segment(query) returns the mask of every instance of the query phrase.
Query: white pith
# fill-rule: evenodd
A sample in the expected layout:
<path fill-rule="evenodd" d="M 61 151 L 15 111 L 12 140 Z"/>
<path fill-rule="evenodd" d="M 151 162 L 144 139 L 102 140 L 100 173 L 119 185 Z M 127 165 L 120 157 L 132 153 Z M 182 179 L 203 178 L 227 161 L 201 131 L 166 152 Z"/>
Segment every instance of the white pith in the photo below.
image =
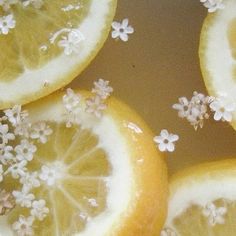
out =
<path fill-rule="evenodd" d="M 94 134 L 98 136 L 99 142 L 99 146 L 106 152 L 112 167 L 112 175 L 109 176 L 107 202 L 107 209 L 99 215 L 88 222 L 84 231 L 75 235 L 76 236 L 92 236 L 90 235 L 103 236 L 108 235 L 115 221 L 119 221 L 120 215 L 127 210 L 131 201 L 132 181 L 132 173 L 127 142 L 119 131 L 119 128 L 111 116 L 103 116 L 103 118 L 99 120 L 88 114 L 82 111 L 80 115 L 81 119 L 81 124 L 82 128 L 90 129 Z M 46 107 L 44 113 L 36 113 L 30 118 L 34 121 L 39 120 L 63 122 L 63 115 L 65 111 L 63 105 L 58 103 L 52 107 L 49 104 L 48 111 Z M 7 224 L 6 218 L 1 217 L 0 220 L 0 236 L 1 232 L 5 236 L 13 236 L 11 226 Z"/>
<path fill-rule="evenodd" d="M 228 37 L 228 33 L 229 25 L 236 17 L 235 8 L 236 10 L 236 2 L 233 0 L 224 1 L 225 8 L 222 10 L 218 10 L 216 14 L 207 29 L 207 32 L 204 32 L 206 38 L 204 38 L 204 52 L 203 58 L 204 62 L 204 66 L 209 74 L 210 77 L 205 78 L 209 85 L 208 90 L 213 93 L 211 95 L 218 97 L 223 96 L 226 103 L 236 102 L 236 78 L 232 72 L 236 65 L 236 60 L 233 58 Z M 236 112 L 234 112 L 234 119 L 236 119 Z"/>
<path fill-rule="evenodd" d="M 18 100 L 19 100 L 27 94 L 33 94 L 38 92 L 42 89 L 45 89 L 45 81 L 49 82 L 48 87 L 53 86 L 61 81 L 62 83 L 66 77 L 79 65 L 85 62 L 91 54 L 96 48 L 99 41 L 102 37 L 104 27 L 106 27 L 106 21 L 110 11 L 111 0 L 92 0 L 88 15 L 88 16 L 81 24 L 78 29 L 85 36 L 85 40 L 83 41 L 81 46 L 81 50 L 79 54 L 73 54 L 67 57 L 63 52 L 62 54 L 45 65 L 42 68 L 33 70 L 25 69 L 25 72 L 15 80 L 10 82 L 0 82 L 0 102 L 3 101 L 6 103 L 13 103 Z"/>

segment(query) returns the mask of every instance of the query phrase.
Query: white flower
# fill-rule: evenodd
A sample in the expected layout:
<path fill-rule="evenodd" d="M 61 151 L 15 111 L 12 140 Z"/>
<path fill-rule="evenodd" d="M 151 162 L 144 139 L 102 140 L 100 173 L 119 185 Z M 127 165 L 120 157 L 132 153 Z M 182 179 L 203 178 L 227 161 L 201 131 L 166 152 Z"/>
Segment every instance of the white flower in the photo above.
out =
<path fill-rule="evenodd" d="M 159 145 L 158 146 L 160 151 L 163 152 L 165 151 L 172 152 L 175 150 L 175 146 L 174 142 L 176 142 L 179 138 L 179 136 L 174 134 L 169 133 L 166 129 L 163 129 L 160 134 L 160 136 L 158 136 L 154 137 L 154 142 Z"/>
<path fill-rule="evenodd" d="M 31 215 L 33 216 L 41 221 L 46 217 L 49 212 L 49 210 L 46 206 L 45 208 L 46 203 L 44 199 L 43 201 L 42 199 L 38 201 L 34 200 L 32 204 Z"/>
<path fill-rule="evenodd" d="M 9 132 L 9 128 L 7 124 L 1 124 L 0 122 L 0 148 L 3 148 L 9 141 L 10 140 L 14 140 L 15 138 L 14 134 L 10 133 Z"/>
<path fill-rule="evenodd" d="M 71 88 L 69 88 L 66 90 L 66 94 L 63 97 L 63 101 L 64 107 L 65 107 L 67 111 L 72 112 L 76 111 L 76 110 L 80 109 L 79 105 L 81 100 L 81 96 L 80 95 L 75 93 Z"/>
<path fill-rule="evenodd" d="M 4 110 L 5 115 L 9 118 L 8 119 L 14 127 L 15 127 L 24 121 L 28 115 L 28 112 L 27 111 L 23 111 L 21 110 L 21 106 L 19 105 L 15 105 L 14 107 L 10 109 Z"/>
<path fill-rule="evenodd" d="M 33 158 L 33 156 L 37 149 L 36 146 L 29 142 L 28 140 L 24 139 L 23 141 L 22 139 L 20 145 L 18 145 L 15 147 L 16 157 L 17 160 L 22 161 L 22 160 L 31 161 Z"/>
<path fill-rule="evenodd" d="M 1 5 L 4 11 L 8 11 L 9 10 L 11 5 L 18 3 L 18 0 L 0 0 L 0 7 Z"/>
<path fill-rule="evenodd" d="M 128 25 L 129 24 L 129 20 L 127 18 L 125 19 L 121 22 L 122 23 L 116 22 L 115 21 L 112 23 L 112 27 L 114 30 L 112 32 L 112 38 L 119 38 L 123 41 L 128 41 L 128 34 L 130 34 L 134 33 L 134 29 L 133 27 Z"/>
<path fill-rule="evenodd" d="M 33 172 L 31 173 L 26 173 L 25 175 L 21 176 L 20 181 L 21 184 L 23 184 L 23 189 L 26 190 L 30 191 L 33 188 L 39 187 L 40 186 L 40 182 L 38 178 L 38 174 L 37 172 Z"/>
<path fill-rule="evenodd" d="M 24 161 L 18 162 L 10 166 L 5 173 L 6 174 L 11 173 L 12 177 L 15 179 L 20 178 L 18 177 L 23 176 L 25 175 L 27 170 L 26 165 L 27 165 L 27 161 L 23 160 Z"/>
<path fill-rule="evenodd" d="M 0 190 L 0 216 L 3 215 L 9 211 L 13 208 L 14 208 L 15 204 L 14 198 L 11 193 L 7 192 L 4 190 Z"/>
<path fill-rule="evenodd" d="M 99 96 L 103 99 L 105 99 L 110 96 L 110 95 L 113 91 L 113 88 L 109 86 L 109 81 L 106 81 L 102 79 L 98 79 L 100 80 L 94 82 L 94 89 L 93 87 L 92 92 Z"/>
<path fill-rule="evenodd" d="M 172 229 L 168 227 L 164 228 L 161 232 L 160 236 L 177 236 L 176 232 Z"/>
<path fill-rule="evenodd" d="M 21 207 L 25 207 L 30 208 L 32 206 L 32 202 L 35 198 L 34 194 L 30 193 L 27 192 L 29 191 L 25 191 L 24 190 L 20 191 L 13 191 L 12 194 L 15 198 L 16 199 L 16 203 L 20 205 Z"/>
<path fill-rule="evenodd" d="M 227 212 L 227 208 L 223 207 L 218 207 L 218 208 L 212 203 L 208 203 L 205 207 L 202 212 L 204 216 L 206 216 L 208 219 L 208 221 L 211 226 L 215 226 L 217 224 L 224 224 L 224 220 L 225 221 L 223 217 Z"/>
<path fill-rule="evenodd" d="M 20 0 L 22 1 L 22 5 L 25 7 L 30 6 L 28 5 L 32 4 L 32 6 L 38 9 L 40 9 L 41 8 L 43 4 L 43 0 Z"/>
<path fill-rule="evenodd" d="M 221 99 L 223 98 L 216 98 L 210 105 L 211 110 L 215 112 L 214 117 L 215 120 L 218 121 L 220 120 L 225 121 L 231 122 L 233 117 L 233 112 L 235 112 L 236 107 L 234 103 L 225 104 L 225 102 Z"/>
<path fill-rule="evenodd" d="M 14 18 L 13 14 L 9 14 L 9 15 L 1 17 L 0 18 L 0 34 L 2 34 L 7 35 L 9 32 L 9 30 L 15 28 L 16 22 Z"/>
<path fill-rule="evenodd" d="M 178 116 L 182 118 L 186 118 L 189 123 L 196 129 L 197 131 L 198 127 L 202 128 L 204 123 L 204 120 L 209 118 L 209 108 L 208 110 L 209 103 L 211 103 L 213 98 L 202 94 L 195 91 L 193 94 L 193 96 L 190 101 L 185 97 L 183 97 L 179 98 L 179 103 L 172 106 L 173 108 L 174 109 L 178 111 Z"/>
<path fill-rule="evenodd" d="M 27 218 L 21 215 L 18 220 L 19 221 L 14 222 L 13 226 L 12 224 L 12 229 L 16 232 L 18 236 L 32 236 L 33 234 L 33 232 L 32 225 L 34 221 L 34 217 L 32 216 L 27 217 Z"/>
<path fill-rule="evenodd" d="M 214 12 L 219 9 L 224 9 L 225 5 L 224 7 L 223 0 L 200 0 L 200 2 L 202 2 L 205 7 L 208 8 L 208 12 L 212 13 L 213 12 Z"/>
<path fill-rule="evenodd" d="M 48 186 L 51 186 L 55 184 L 58 178 L 59 180 L 63 171 L 63 167 L 59 164 L 61 163 L 56 163 L 50 166 L 43 165 L 41 169 L 41 173 L 39 174 L 39 178 L 44 181 L 45 181 Z"/>
<path fill-rule="evenodd" d="M 13 147 L 11 146 L 4 146 L 4 147 L 0 149 L 0 163 L 3 163 L 1 164 L 6 165 L 13 161 L 14 161 L 14 157 L 12 153 L 13 149 Z"/>
<path fill-rule="evenodd" d="M 32 130 L 30 136 L 33 139 L 38 139 L 38 141 L 44 144 L 48 141 L 48 140 L 47 136 L 51 135 L 53 132 L 51 128 L 44 122 L 39 122 L 37 123 L 32 125 Z"/>
<path fill-rule="evenodd" d="M 103 101 L 99 96 L 95 96 L 95 97 L 90 98 L 86 100 L 86 107 L 85 111 L 88 113 L 94 114 L 97 118 L 101 118 L 102 115 L 104 110 L 107 108 L 107 105 L 103 103 Z"/>
<path fill-rule="evenodd" d="M 78 30 L 77 29 L 73 29 L 68 33 L 68 37 L 64 36 L 61 38 L 63 39 L 58 42 L 58 46 L 64 48 L 64 51 L 65 55 L 71 55 L 73 53 L 79 53 L 80 45 L 83 40 L 85 40 L 85 38 L 83 34 Z"/>
<path fill-rule="evenodd" d="M 3 174 L 4 172 L 3 167 L 0 163 L 0 182 L 4 181 L 3 180 Z"/>

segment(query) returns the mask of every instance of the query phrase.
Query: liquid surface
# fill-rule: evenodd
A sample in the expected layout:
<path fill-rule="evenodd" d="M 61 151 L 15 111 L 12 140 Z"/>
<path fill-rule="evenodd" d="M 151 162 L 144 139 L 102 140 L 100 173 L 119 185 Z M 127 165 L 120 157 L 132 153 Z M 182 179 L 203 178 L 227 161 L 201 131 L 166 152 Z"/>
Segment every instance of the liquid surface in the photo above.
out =
<path fill-rule="evenodd" d="M 190 99 L 194 90 L 207 94 L 200 70 L 198 55 L 198 49 L 201 26 L 206 15 L 207 11 L 199 1 L 187 0 L 145 0 L 119 0 L 117 12 L 115 20 L 120 21 L 125 18 L 129 18 L 130 24 L 135 28 L 135 33 L 131 35 L 128 42 L 116 41 L 109 37 L 104 47 L 92 63 L 70 86 L 90 89 L 94 80 L 100 77 L 110 81 L 114 89 L 114 95 L 120 98 L 139 112 L 150 126 L 155 133 L 159 134 L 162 128 L 166 128 L 171 132 L 179 135 L 181 139 L 177 142 L 175 152 L 170 154 L 166 154 L 170 175 L 178 170 L 201 162 L 226 158 L 234 157 L 236 150 L 236 133 L 229 124 L 221 122 L 216 122 L 211 119 L 205 122 L 204 128 L 197 131 L 186 121 L 179 118 L 176 111 L 172 109 L 172 105 L 177 102 L 179 97 L 184 96 Z"/>

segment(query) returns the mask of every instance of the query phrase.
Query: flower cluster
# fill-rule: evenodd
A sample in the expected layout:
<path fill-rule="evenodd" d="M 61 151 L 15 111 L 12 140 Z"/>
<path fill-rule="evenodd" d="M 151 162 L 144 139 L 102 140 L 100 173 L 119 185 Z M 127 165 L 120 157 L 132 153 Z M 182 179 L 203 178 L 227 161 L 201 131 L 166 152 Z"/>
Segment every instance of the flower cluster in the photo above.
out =
<path fill-rule="evenodd" d="M 127 18 L 125 19 L 121 22 L 122 23 L 114 21 L 112 24 L 113 31 L 112 32 L 112 38 L 116 39 L 120 39 L 125 42 L 127 42 L 129 38 L 129 36 L 127 35 L 134 33 L 134 29 L 133 27 L 129 25 L 129 21 Z"/>
<path fill-rule="evenodd" d="M 113 88 L 109 86 L 109 81 L 106 81 L 102 79 L 98 79 L 100 80 L 94 82 L 94 87 L 91 92 L 95 95 L 91 97 L 86 99 L 85 104 L 85 111 L 88 113 L 93 114 L 96 118 L 101 118 L 103 112 L 107 107 L 106 103 L 105 105 L 105 100 L 110 96 L 113 91 Z M 66 115 L 66 127 L 70 127 L 74 124 L 78 124 L 80 123 L 79 114 L 80 113 L 82 108 L 81 103 L 83 99 L 81 95 L 77 93 L 77 95 L 73 90 L 69 88 L 66 90 L 66 94 L 63 97 L 63 102 L 66 112 L 65 117 Z"/>
<path fill-rule="evenodd" d="M 203 208 L 202 212 L 205 217 L 207 217 L 209 225 L 211 226 L 215 226 L 217 224 L 224 224 L 224 216 L 227 212 L 227 208 L 225 207 L 215 207 L 217 206 L 213 203 L 209 203 Z"/>
<path fill-rule="evenodd" d="M 212 102 L 213 98 L 202 94 L 195 91 L 193 94 L 193 96 L 190 101 L 185 97 L 183 97 L 179 98 L 179 103 L 173 105 L 173 108 L 178 111 L 178 115 L 182 118 L 186 118 L 193 127 L 194 127 L 197 131 L 198 127 L 202 128 L 204 123 L 204 120 L 209 118 L 209 110 L 208 105 Z"/>
<path fill-rule="evenodd" d="M 41 8 L 41 7 L 43 4 L 43 0 L 0 0 L 0 6 L 5 14 L 6 15 L 0 16 L 0 34 L 7 35 L 11 29 L 14 29 L 16 25 L 16 21 L 13 13 L 11 10 L 11 6 L 16 4 L 20 4 L 23 6 L 21 7 L 26 7 L 30 5 L 31 5 L 36 8 Z"/>
<path fill-rule="evenodd" d="M 22 111 L 22 107 L 17 105 L 12 108 L 5 110 L 3 115 L 0 120 L 0 183 L 3 182 L 6 176 L 11 177 L 14 181 L 18 181 L 11 193 L 0 188 L 0 215 L 5 215 L 17 205 L 21 207 L 29 209 L 30 214 L 28 217 L 20 215 L 18 220 L 12 225 L 12 229 L 19 235 L 32 235 L 33 231 L 32 226 L 35 220 L 41 221 L 46 217 L 50 210 L 46 207 L 46 201 L 43 199 L 37 199 L 33 192 L 34 188 L 40 187 L 42 179 L 40 178 L 42 170 L 31 172 L 28 168 L 28 164 L 32 161 L 37 150 L 35 142 L 46 143 L 48 139 L 48 136 L 52 134 L 51 128 L 44 122 L 39 122 L 31 124 L 29 120 L 29 116 L 27 111 Z"/>
<path fill-rule="evenodd" d="M 200 0 L 201 3 L 203 3 L 203 5 L 207 8 L 209 13 L 215 12 L 216 10 L 220 9 L 224 9 L 224 7 L 223 0 Z"/>
<path fill-rule="evenodd" d="M 194 91 L 193 96 L 189 101 L 186 97 L 183 97 L 179 98 L 179 103 L 173 105 L 173 108 L 178 111 L 178 116 L 182 118 L 186 118 L 189 123 L 197 130 L 199 126 L 202 129 L 204 122 L 205 119 L 209 119 L 210 115 L 210 111 L 214 112 L 214 119 L 217 121 L 221 120 L 224 121 L 228 121 L 228 122 L 232 121 L 233 113 L 235 111 L 236 107 L 234 103 L 230 103 L 226 102 L 224 97 L 215 98 L 207 96 L 204 95 L 200 93 L 195 92 Z"/>

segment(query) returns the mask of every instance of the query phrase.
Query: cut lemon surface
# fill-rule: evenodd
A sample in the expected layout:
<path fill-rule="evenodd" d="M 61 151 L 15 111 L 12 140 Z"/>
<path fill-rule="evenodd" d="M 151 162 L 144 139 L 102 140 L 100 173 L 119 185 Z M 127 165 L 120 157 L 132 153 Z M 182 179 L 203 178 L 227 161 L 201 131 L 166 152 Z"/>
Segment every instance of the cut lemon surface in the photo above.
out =
<path fill-rule="evenodd" d="M 39 236 L 69 236 L 74 235 L 93 236 L 159 236 L 166 214 L 167 202 L 167 173 L 164 161 L 158 152 L 153 142 L 153 134 L 139 116 L 123 103 L 111 97 L 107 102 L 107 108 L 102 117 L 98 118 L 84 111 L 84 98 L 91 96 L 89 92 L 80 92 L 82 97 L 80 105 L 79 116 L 80 124 L 67 128 L 65 122 L 65 109 L 62 102 L 63 93 L 57 93 L 24 107 L 29 111 L 30 119 L 33 124 L 42 121 L 47 122 L 53 131 L 46 144 L 37 144 L 37 150 L 33 159 L 30 163 L 28 168 L 32 171 L 46 172 L 51 171 L 47 176 L 47 180 L 34 190 L 35 199 L 45 199 L 49 212 L 43 221 L 35 220 L 33 225 L 34 235 Z M 4 216 L 0 216 L 0 232 L 5 236 L 10 236 L 14 233 L 11 228 L 21 215 L 25 217 L 29 216 L 29 209 L 17 206 Z M 9 192 L 16 188 L 21 188 L 11 179 L 5 178 L 0 187 Z"/>
<path fill-rule="evenodd" d="M 215 13 L 209 13 L 204 22 L 201 33 L 200 42 L 199 52 L 201 68 L 204 80 L 208 91 L 210 95 L 217 97 L 224 97 L 225 103 L 231 104 L 235 102 L 236 98 L 236 29 L 236 2 L 233 0 L 226 0 L 222 2 L 225 6 L 224 9 L 219 10 Z M 236 130 L 236 112 L 234 112 L 232 125 Z"/>
<path fill-rule="evenodd" d="M 221 236 L 225 235 L 230 236 L 234 236 L 236 229 L 235 219 L 236 215 L 236 159 L 227 160 L 203 164 L 187 169 L 173 176 L 170 181 L 170 190 L 168 215 L 165 227 L 161 235 L 186 236 Z"/>
<path fill-rule="evenodd" d="M 53 1 L 35 0 L 33 1 L 2 1 L 0 8 L 1 16 L 11 18 L 0 18 L 1 23 L 0 32 L 0 45 L 1 49 L 0 62 L 0 109 L 12 106 L 15 104 L 25 104 L 44 96 L 68 84 L 73 79 L 86 67 L 99 51 L 108 35 L 116 7 L 116 0 L 63 0 Z M 2 10 L 2 5 L 6 8 L 7 4 L 11 11 Z"/>

